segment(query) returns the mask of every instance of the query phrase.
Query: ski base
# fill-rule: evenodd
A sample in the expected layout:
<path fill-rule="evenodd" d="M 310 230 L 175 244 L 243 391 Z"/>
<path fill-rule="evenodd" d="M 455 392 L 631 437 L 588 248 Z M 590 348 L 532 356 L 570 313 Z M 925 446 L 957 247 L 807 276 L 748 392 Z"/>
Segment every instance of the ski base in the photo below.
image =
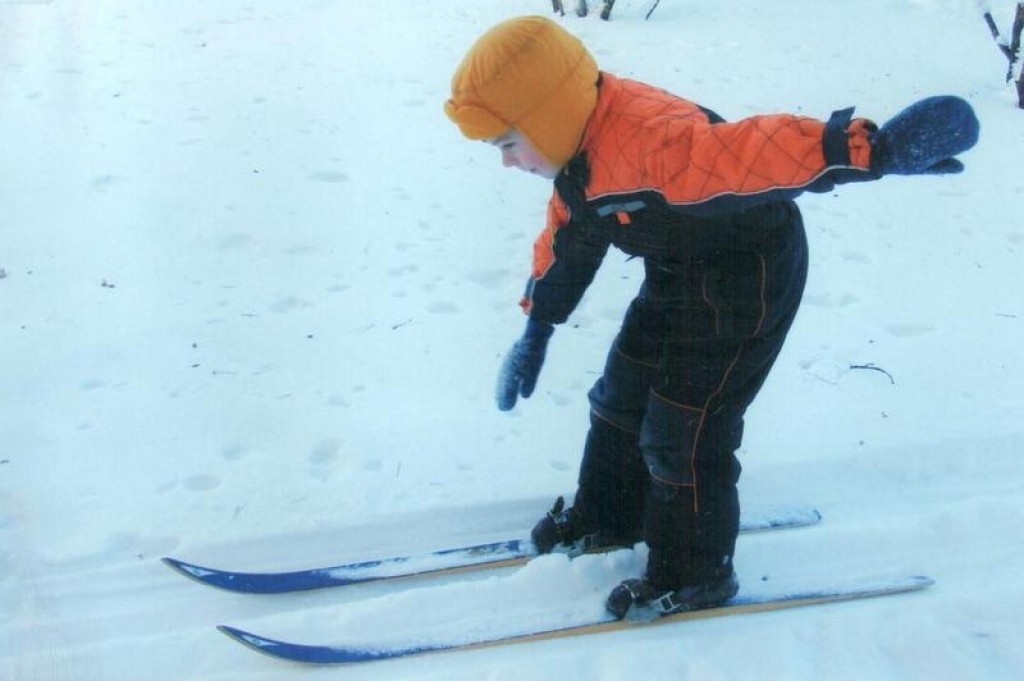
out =
<path fill-rule="evenodd" d="M 465 651 L 505 645 L 617 631 L 643 626 L 650 626 L 742 614 L 756 613 L 906 593 L 923 589 L 934 583 L 929 577 L 912 576 L 903 578 L 860 583 L 779 594 L 740 594 L 721 607 L 678 613 L 652 619 L 614 621 L 610 615 L 603 619 L 549 630 L 492 637 L 471 638 L 459 641 L 426 643 L 407 646 L 379 647 L 334 645 L 329 646 L 292 643 L 268 638 L 229 626 L 219 626 L 219 630 L 234 640 L 254 650 L 274 658 L 309 664 L 351 664 L 402 658 L 430 653 Z"/>
<path fill-rule="evenodd" d="M 206 585 L 233 592 L 252 594 L 276 594 L 348 585 L 369 582 L 427 576 L 440 576 L 473 570 L 521 565 L 537 554 L 529 539 L 514 539 L 437 551 L 417 556 L 402 556 L 287 572 L 245 572 L 224 570 L 201 566 L 170 557 L 163 558 L 164 563 L 181 574 Z M 743 516 L 741 531 L 746 533 L 804 527 L 816 524 L 822 519 L 820 513 L 813 507 L 797 505 Z"/>

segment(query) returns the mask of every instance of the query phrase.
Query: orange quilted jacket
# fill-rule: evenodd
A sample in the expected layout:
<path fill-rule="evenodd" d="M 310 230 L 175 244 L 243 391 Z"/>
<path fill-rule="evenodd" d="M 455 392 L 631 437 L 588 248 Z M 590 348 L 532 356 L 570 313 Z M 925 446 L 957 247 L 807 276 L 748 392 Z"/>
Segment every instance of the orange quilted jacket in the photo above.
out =
<path fill-rule="evenodd" d="M 828 191 L 838 183 L 876 179 L 870 170 L 870 135 L 877 127 L 866 119 L 852 119 L 852 109 L 835 112 L 828 122 L 787 114 L 756 116 L 730 124 L 704 108 L 652 86 L 602 73 L 597 104 L 585 131 L 579 152 L 556 178 L 545 227 L 535 243 L 533 271 L 521 305 L 535 320 L 562 323 L 576 306 L 611 244 L 631 255 L 675 267 L 708 260 L 724 250 L 757 250 L 764 242 L 764 231 L 773 228 L 771 204 L 790 200 L 804 191 Z"/>

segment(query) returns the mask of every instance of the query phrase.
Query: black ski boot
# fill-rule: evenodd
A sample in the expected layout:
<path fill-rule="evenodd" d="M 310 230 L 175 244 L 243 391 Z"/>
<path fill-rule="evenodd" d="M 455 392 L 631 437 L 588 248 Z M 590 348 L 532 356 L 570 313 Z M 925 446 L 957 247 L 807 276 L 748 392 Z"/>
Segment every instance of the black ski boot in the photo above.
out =
<path fill-rule="evenodd" d="M 551 552 L 557 547 L 562 548 L 571 553 L 571 549 L 585 533 L 580 515 L 573 507 L 566 508 L 564 498 L 559 495 L 553 507 L 542 520 L 537 523 L 531 533 L 531 538 L 539 554 L 546 554 Z"/>
<path fill-rule="evenodd" d="M 545 554 L 554 551 L 565 553 L 572 557 L 591 551 L 611 550 L 617 548 L 632 548 L 639 538 L 630 539 L 594 530 L 587 526 L 583 515 L 576 506 L 566 508 L 563 497 L 558 497 L 553 507 L 542 520 L 537 523 L 530 534 L 538 553 Z"/>
<path fill-rule="evenodd" d="M 728 571 L 703 584 L 687 586 L 674 590 L 659 587 L 646 578 L 632 579 L 626 580 L 612 590 L 606 601 L 606 609 L 618 619 L 624 619 L 633 608 L 644 608 L 648 611 L 646 615 L 651 617 L 716 607 L 721 605 L 737 594 L 739 585 L 731 566 Z"/>

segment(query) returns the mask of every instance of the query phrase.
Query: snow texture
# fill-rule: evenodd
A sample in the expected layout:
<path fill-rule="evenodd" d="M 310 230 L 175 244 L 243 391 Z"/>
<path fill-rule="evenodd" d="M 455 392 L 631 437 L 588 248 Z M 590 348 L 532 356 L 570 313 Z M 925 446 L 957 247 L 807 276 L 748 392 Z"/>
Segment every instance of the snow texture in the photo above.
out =
<path fill-rule="evenodd" d="M 619 0 L 610 22 L 568 14 L 556 19 L 585 40 L 604 69 L 675 90 L 730 119 L 783 110 L 822 118 L 850 104 L 879 123 L 925 95 L 956 94 L 974 105 L 983 129 L 962 176 L 889 178 L 800 199 L 813 251 L 807 297 L 783 355 L 747 419 L 741 491 L 744 504 L 814 502 L 825 516 L 817 528 L 742 537 L 736 559 L 743 584 L 754 586 L 924 573 L 938 582 L 925 592 L 899 597 L 338 669 L 310 669 L 266 660 L 216 633 L 226 623 L 285 640 L 325 643 L 439 627 L 522 626 L 591 612 L 619 576 L 642 570 L 642 551 L 570 561 L 554 555 L 518 570 L 264 598 L 214 592 L 175 575 L 158 560 L 169 554 L 200 564 L 254 570 L 296 569 L 520 536 L 574 481 L 587 421 L 586 394 L 641 276 L 639 265 L 612 251 L 583 304 L 553 338 L 536 393 L 507 414 L 495 409 L 492 389 L 501 358 L 524 327 L 517 307 L 551 184 L 502 167 L 493 148 L 463 140 L 441 111 L 452 72 L 467 47 L 485 29 L 509 15 L 550 12 L 549 0 L 420 0 L 398 6 L 349 0 L 108 2 L 0 0 L 0 500 L 0 679 L 20 681 L 387 679 L 579 681 L 618 680 L 1016 680 L 1023 677 L 1024 441 L 1024 224 L 1022 220 L 1024 119 L 1003 79 L 1005 64 L 972 0 L 866 0 L 859 2 L 664 1 L 645 23 L 648 2 Z M 997 20 L 1006 24 L 1013 2 L 992 2 Z"/>

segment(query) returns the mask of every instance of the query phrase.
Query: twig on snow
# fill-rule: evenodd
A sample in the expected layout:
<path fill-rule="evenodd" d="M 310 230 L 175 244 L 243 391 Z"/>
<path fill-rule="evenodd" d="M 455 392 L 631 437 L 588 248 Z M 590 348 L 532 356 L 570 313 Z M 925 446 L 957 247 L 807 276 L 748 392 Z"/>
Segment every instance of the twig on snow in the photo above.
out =
<path fill-rule="evenodd" d="M 879 372 L 883 374 L 889 378 L 891 384 L 895 386 L 895 381 L 892 375 L 887 371 L 871 363 L 867 364 L 859 365 L 850 365 L 850 370 L 871 370 Z"/>

